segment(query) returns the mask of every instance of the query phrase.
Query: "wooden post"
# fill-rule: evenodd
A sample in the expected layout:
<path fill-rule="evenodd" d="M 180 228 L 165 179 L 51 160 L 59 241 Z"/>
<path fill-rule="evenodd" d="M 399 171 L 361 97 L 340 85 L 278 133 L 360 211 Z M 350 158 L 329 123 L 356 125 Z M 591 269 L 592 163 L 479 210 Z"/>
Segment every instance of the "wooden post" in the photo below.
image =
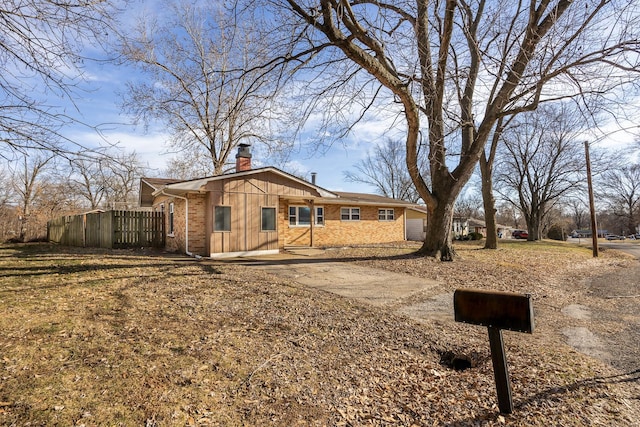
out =
<path fill-rule="evenodd" d="M 513 413 L 512 394 L 509 380 L 509 376 L 503 339 L 502 332 L 499 328 L 488 327 L 488 332 L 495 380 L 498 400 L 498 404 L 500 412 L 506 414 Z"/>
<path fill-rule="evenodd" d="M 586 161 L 587 177 L 589 198 L 590 208 L 591 224 L 592 234 L 592 251 L 593 257 L 598 257 L 598 234 L 593 190 L 592 181 L 590 160 L 589 151 L 589 146 L 588 141 L 584 141 L 585 149 Z"/>

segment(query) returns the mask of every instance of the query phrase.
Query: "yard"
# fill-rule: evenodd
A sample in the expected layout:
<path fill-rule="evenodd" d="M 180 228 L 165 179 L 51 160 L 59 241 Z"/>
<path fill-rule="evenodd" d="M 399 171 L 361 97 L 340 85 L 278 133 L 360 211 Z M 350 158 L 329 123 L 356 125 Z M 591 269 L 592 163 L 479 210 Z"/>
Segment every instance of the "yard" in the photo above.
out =
<path fill-rule="evenodd" d="M 0 245 L 0 424 L 5 425 L 223 425 L 289 425 L 522 426 L 636 425 L 640 415 L 640 381 L 637 339 L 629 339 L 630 359 L 611 365 L 582 354 L 565 344 L 567 328 L 587 326 L 601 336 L 613 339 L 638 326 L 638 299 L 617 289 L 595 288 L 591 276 L 605 277 L 637 268 L 635 260 L 610 250 L 593 260 L 589 249 L 558 243 L 508 242 L 496 251 L 482 251 L 474 243 L 456 246 L 460 259 L 453 263 L 439 263 L 409 255 L 413 248 L 404 245 L 326 251 L 326 257 L 439 280 L 443 292 L 469 287 L 533 293 L 537 328 L 533 335 L 505 332 L 515 412 L 508 417 L 498 414 L 486 329 L 439 319 L 419 321 L 401 315 L 392 307 L 375 307 L 297 284 L 243 265 L 124 250 L 85 250 L 44 245 Z M 452 354 L 466 354 L 473 362 L 472 368 L 457 372 L 440 363 Z M 568 305 L 594 308 L 591 320 L 565 315 Z M 414 295 L 408 303 L 429 299 L 430 295 Z"/>

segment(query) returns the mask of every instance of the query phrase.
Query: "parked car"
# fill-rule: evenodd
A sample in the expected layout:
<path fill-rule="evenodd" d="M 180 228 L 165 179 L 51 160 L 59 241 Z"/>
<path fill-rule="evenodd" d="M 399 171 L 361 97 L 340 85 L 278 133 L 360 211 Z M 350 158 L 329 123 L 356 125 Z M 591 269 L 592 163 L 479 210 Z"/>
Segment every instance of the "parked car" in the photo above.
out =
<path fill-rule="evenodd" d="M 606 240 L 625 240 L 625 236 L 616 235 L 610 234 L 609 234 L 605 236 Z"/>
<path fill-rule="evenodd" d="M 512 233 L 512 237 L 515 239 L 527 239 L 528 237 L 528 232 L 525 230 L 514 230 Z"/>

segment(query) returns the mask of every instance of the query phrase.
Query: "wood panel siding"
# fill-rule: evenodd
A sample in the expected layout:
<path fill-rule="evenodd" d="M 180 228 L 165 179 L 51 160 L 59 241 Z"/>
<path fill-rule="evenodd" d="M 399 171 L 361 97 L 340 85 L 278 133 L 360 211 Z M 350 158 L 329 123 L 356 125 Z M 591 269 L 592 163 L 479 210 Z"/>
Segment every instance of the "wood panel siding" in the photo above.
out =
<path fill-rule="evenodd" d="M 262 194 L 268 194 L 279 195 L 285 197 L 302 197 L 309 196 L 318 197 L 319 193 L 303 183 L 296 182 L 286 177 L 278 175 L 267 171 L 249 176 L 237 177 L 209 182 L 205 188 L 208 191 L 231 193 Z"/>
<path fill-rule="evenodd" d="M 280 232 L 285 229 L 281 217 L 282 205 L 278 203 L 281 197 L 319 197 L 318 193 L 307 185 L 293 181 L 289 178 L 265 171 L 264 173 L 213 181 L 207 184 L 206 189 L 210 192 L 208 212 L 210 227 L 209 252 L 213 254 L 226 253 L 239 253 L 251 251 L 277 251 L 281 246 L 278 237 Z M 231 206 L 231 231 L 217 231 L 213 229 L 213 212 L 216 206 Z M 272 207 L 277 208 L 277 223 L 275 231 L 261 231 L 261 207 Z"/>
<path fill-rule="evenodd" d="M 209 209 L 212 220 L 209 244 L 210 254 L 223 253 L 237 253 L 253 251 L 278 250 L 278 231 L 261 231 L 261 207 L 278 207 L 278 194 L 227 192 L 216 192 L 211 192 Z M 231 206 L 231 231 L 219 231 L 215 229 L 214 224 L 213 212 L 216 206 Z"/>

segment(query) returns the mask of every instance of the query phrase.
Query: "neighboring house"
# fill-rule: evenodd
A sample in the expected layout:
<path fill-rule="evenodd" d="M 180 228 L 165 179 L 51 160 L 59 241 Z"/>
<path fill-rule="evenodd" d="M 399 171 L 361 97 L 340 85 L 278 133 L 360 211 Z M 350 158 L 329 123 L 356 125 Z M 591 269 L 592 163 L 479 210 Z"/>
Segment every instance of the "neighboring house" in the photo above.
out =
<path fill-rule="evenodd" d="M 477 233 L 482 234 L 483 237 L 486 237 L 486 224 L 484 220 L 477 219 L 472 217 L 468 218 L 468 223 L 469 231 L 473 233 L 473 232 Z"/>
<path fill-rule="evenodd" d="M 217 176 L 187 181 L 141 178 L 140 204 L 165 213 L 167 234 L 166 249 L 211 257 L 230 257 L 246 255 L 276 253 L 288 246 L 318 247 L 391 242 L 407 239 L 407 211 L 420 207 L 415 204 L 375 195 L 356 193 L 332 192 L 273 167 L 252 169 L 248 146 L 242 144 L 236 157 L 236 172 Z"/>
<path fill-rule="evenodd" d="M 452 223 L 452 227 L 453 237 L 456 239 L 460 238 L 469 234 L 469 219 L 465 217 L 453 217 Z"/>
<path fill-rule="evenodd" d="M 460 238 L 466 236 L 471 233 L 478 233 L 485 237 L 487 236 L 486 222 L 483 220 L 471 217 L 454 217 L 453 220 L 452 230 L 454 234 L 454 238 Z M 500 224 L 496 224 L 496 232 L 500 238 L 511 236 L 510 230 L 508 233 L 509 228 Z"/>

